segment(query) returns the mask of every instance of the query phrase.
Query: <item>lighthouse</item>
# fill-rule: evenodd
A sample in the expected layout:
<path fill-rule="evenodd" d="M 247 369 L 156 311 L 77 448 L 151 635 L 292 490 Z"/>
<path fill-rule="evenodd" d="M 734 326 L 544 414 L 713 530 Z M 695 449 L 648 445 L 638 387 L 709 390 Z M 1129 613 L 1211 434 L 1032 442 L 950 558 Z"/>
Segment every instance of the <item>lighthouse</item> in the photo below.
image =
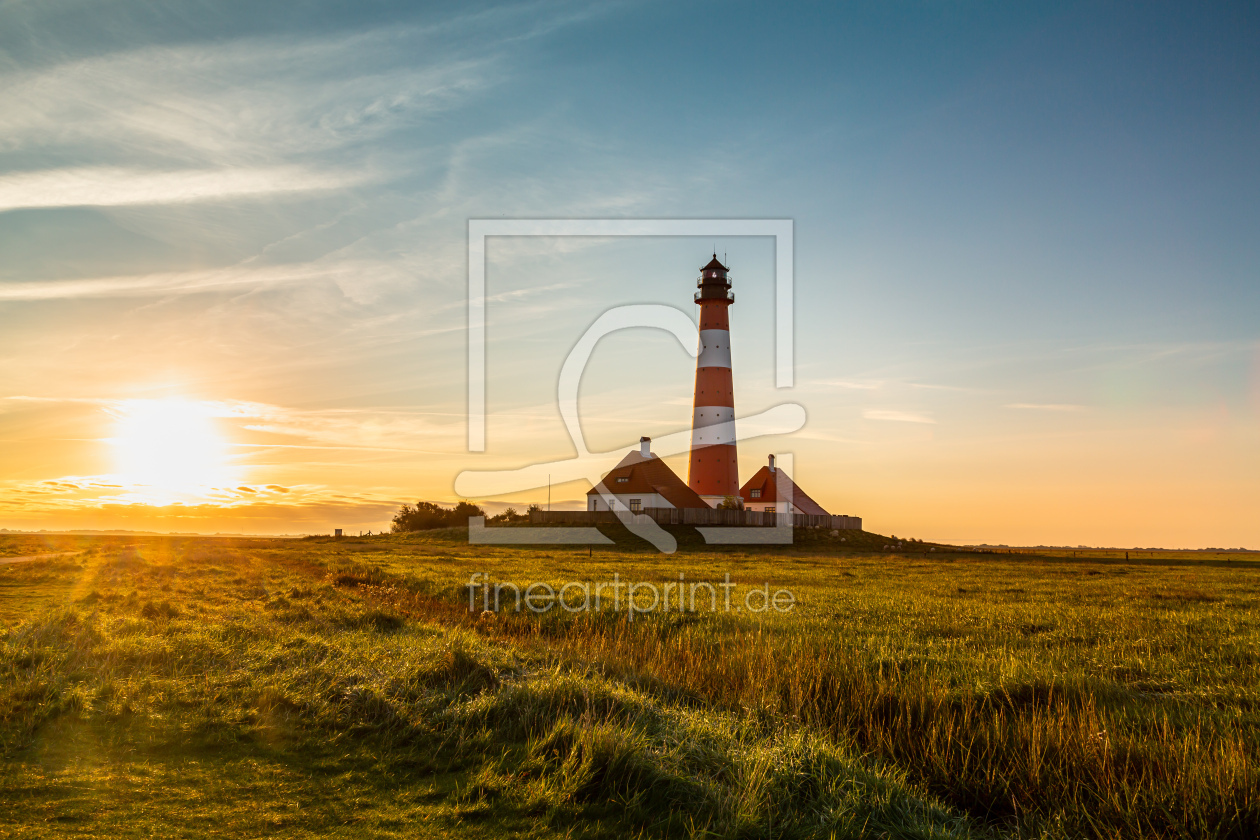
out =
<path fill-rule="evenodd" d="M 714 256 L 701 270 L 694 299 L 700 307 L 700 351 L 697 363 L 693 409 L 693 424 L 688 479 L 688 486 L 711 506 L 715 507 L 728 497 L 740 498 L 735 430 L 731 346 L 728 316 L 728 308 L 734 301 L 727 268 Z"/>

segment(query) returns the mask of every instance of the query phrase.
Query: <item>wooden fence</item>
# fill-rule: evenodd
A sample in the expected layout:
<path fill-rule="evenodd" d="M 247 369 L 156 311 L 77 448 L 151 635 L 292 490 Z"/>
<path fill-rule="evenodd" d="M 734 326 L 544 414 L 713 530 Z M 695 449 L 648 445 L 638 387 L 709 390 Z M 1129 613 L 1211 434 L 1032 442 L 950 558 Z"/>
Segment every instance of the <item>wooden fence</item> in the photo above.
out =
<path fill-rule="evenodd" d="M 663 525 L 723 526 L 766 527 L 775 526 L 781 514 L 742 510 L 726 510 L 699 508 L 645 508 L 639 514 L 629 514 L 651 520 Z M 563 525 L 594 525 L 604 523 L 611 524 L 619 521 L 617 512 L 608 511 L 536 511 L 530 513 L 530 524 Z M 838 530 L 862 530 L 862 518 L 856 516 L 792 514 L 792 526 L 798 528 L 818 527 Z"/>

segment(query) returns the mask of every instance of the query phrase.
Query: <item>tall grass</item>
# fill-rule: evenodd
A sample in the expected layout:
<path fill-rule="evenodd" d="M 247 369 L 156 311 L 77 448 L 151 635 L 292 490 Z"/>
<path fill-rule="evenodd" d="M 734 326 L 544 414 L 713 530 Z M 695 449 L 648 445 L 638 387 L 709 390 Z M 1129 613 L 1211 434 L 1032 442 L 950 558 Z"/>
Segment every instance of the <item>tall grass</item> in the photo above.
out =
<path fill-rule="evenodd" d="M 1028 827 L 1059 822 L 1072 836 L 1193 837 L 1254 837 L 1260 823 L 1255 724 L 1240 724 L 1237 717 L 1181 699 L 1136 702 L 1104 682 L 1077 677 L 1012 680 L 993 688 L 967 688 L 962 673 L 954 681 L 927 662 L 886 662 L 830 639 L 745 633 L 728 635 L 719 642 L 703 629 L 687 628 L 664 636 L 650 624 L 575 624 L 571 634 L 547 640 L 549 644 L 625 678 L 657 684 L 716 705 L 798 721 L 907 770 L 910 777 L 967 811 L 990 818 L 1011 817 Z"/>
<path fill-rule="evenodd" d="M 503 615 L 477 626 L 485 633 L 529 642 L 663 697 L 680 698 L 755 718 L 796 722 L 842 745 L 901 769 L 912 782 L 991 824 L 1030 834 L 1048 831 L 1064 837 L 1260 837 L 1260 603 L 1254 566 L 1167 558 L 1134 563 L 1039 559 L 866 557 L 818 557 L 792 552 L 776 555 L 713 554 L 663 561 L 632 554 L 609 555 L 595 567 L 565 558 L 561 570 L 583 579 L 675 579 L 675 568 L 687 568 L 690 579 L 734 568 L 748 582 L 770 579 L 794 586 L 803 607 L 791 617 L 672 614 L 628 622 L 623 615 Z M 420 556 L 392 561 L 396 592 L 436 590 L 438 582 L 489 569 L 504 581 L 556 581 L 556 559 L 542 552 L 467 553 L 437 565 Z"/>
<path fill-rule="evenodd" d="M 1248 838 L 1260 836 L 1260 575 L 1250 564 L 1146 558 L 1139 562 L 995 557 L 858 556 L 816 538 L 807 550 L 692 552 L 671 558 L 619 550 L 588 558 L 572 552 L 469 547 L 448 534 L 354 542 L 235 543 L 176 540 L 97 545 L 80 557 L 1 569 L 0 594 L 38 586 L 50 609 L 7 622 L 0 632 L 0 743 L 6 785 L 38 800 L 57 788 L 38 758 L 69 721 L 106 734 L 115 760 L 158 743 L 223 775 L 264 762 L 344 769 L 346 762 L 374 762 L 382 777 L 349 792 L 306 781 L 304 831 L 322 833 L 348 819 L 343 800 L 383 814 L 404 794 L 401 780 L 452 779 L 453 788 L 407 806 L 406 819 L 477 820 L 555 832 L 741 837 L 947 837 Z M 504 581 L 675 580 L 682 569 L 691 581 L 732 575 L 744 585 L 768 581 L 795 591 L 800 607 L 787 615 L 680 613 L 636 617 L 603 613 L 470 615 L 464 585 L 473 571 Z M 36 817 L 18 808 L 0 826 L 35 835 Z M 223 802 L 220 817 L 238 815 L 239 803 Z M 239 833 L 256 836 L 265 826 L 249 822 Z M 130 814 L 157 820 L 141 802 Z"/>
<path fill-rule="evenodd" d="M 575 663 L 558 652 L 457 626 L 441 587 L 388 579 L 384 572 L 320 564 L 303 555 L 282 563 L 237 549 L 191 543 L 97 551 L 63 570 L 63 604 L 0 630 L 0 785 L 18 794 L 0 816 L 0 835 L 57 836 L 72 825 L 79 836 L 186 834 L 180 819 L 193 819 L 204 833 L 250 836 L 278 832 L 320 836 L 352 828 L 348 836 L 406 836 L 406 826 L 435 821 L 444 832 L 517 833 L 524 824 L 534 836 L 876 837 L 969 838 L 986 834 L 971 818 L 922 794 L 895 768 L 865 761 L 807 726 L 711 707 Z M 284 792 L 242 801 L 214 797 L 240 774 L 295 779 Z M 142 788 L 156 766 L 175 760 L 182 769 L 168 784 L 197 783 L 181 812 L 175 791 L 149 792 Z M 454 778 L 454 788 L 412 802 L 400 818 L 397 802 L 427 778 Z M 80 729 L 93 734 L 71 759 L 48 757 Z M 416 621 L 413 614 L 437 603 L 436 619 L 449 624 Z M 366 764 L 376 778 L 351 785 L 346 780 Z"/>

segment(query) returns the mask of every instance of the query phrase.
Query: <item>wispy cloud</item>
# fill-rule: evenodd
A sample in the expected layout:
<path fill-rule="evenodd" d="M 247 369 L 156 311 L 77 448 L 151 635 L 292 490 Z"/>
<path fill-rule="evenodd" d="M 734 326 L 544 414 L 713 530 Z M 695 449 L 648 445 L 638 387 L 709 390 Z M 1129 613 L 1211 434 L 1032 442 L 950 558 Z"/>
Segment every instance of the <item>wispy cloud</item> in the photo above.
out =
<path fill-rule="evenodd" d="M 439 450 L 420 446 L 425 442 L 432 443 L 435 436 L 448 443 L 462 434 L 462 429 L 453 428 L 464 415 L 456 413 L 412 411 L 371 408 L 336 409 L 299 409 L 262 403 L 234 401 L 210 401 L 205 403 L 213 416 L 237 421 L 246 430 L 300 439 L 315 447 L 438 454 Z M 287 448 L 293 445 L 280 443 L 276 447 Z"/>
<path fill-rule="evenodd" d="M 815 384 L 847 390 L 879 390 L 885 386 L 887 380 L 854 380 L 833 379 L 819 381 Z"/>
<path fill-rule="evenodd" d="M 819 441 L 830 443 L 836 443 L 862 445 L 870 444 L 870 441 L 849 437 L 824 430 L 811 430 L 808 426 L 806 428 L 794 434 L 792 439 L 797 439 Z"/>
<path fill-rule="evenodd" d="M 234 400 L 196 400 L 197 411 L 205 416 L 233 422 L 242 429 L 304 441 L 298 444 L 291 441 L 240 442 L 241 447 L 341 449 L 431 453 L 450 451 L 423 448 L 420 444 L 436 437 L 458 441 L 462 435 L 463 412 L 419 411 L 364 407 L 356 408 L 301 409 L 265 403 Z M 38 397 L 23 395 L 0 397 L 4 401 L 52 404 L 85 404 L 97 406 L 108 414 L 115 415 L 132 410 L 138 405 L 163 400 L 78 397 Z"/>
<path fill-rule="evenodd" d="M 965 393 L 979 393 L 981 389 L 961 386 L 916 382 L 894 377 L 895 378 L 877 378 L 831 379 L 815 380 L 810 384 L 845 390 L 867 391 L 909 389 Z"/>
<path fill-rule="evenodd" d="M 1073 412 L 1086 410 L 1087 406 L 1076 404 L 1033 403 L 1032 403 L 1011 403 L 1004 406 L 1006 408 L 1022 410 L 1031 410 L 1065 412 Z"/>
<path fill-rule="evenodd" d="M 398 266 L 383 262 L 341 261 L 322 260 L 302 263 L 278 265 L 237 265 L 211 269 L 61 280 L 16 282 L 0 284 L 0 300 L 25 301 L 83 298 L 141 296 L 160 294 L 192 294 L 238 287 L 260 287 L 291 283 L 327 280 L 347 288 L 366 275 L 379 279 L 384 276 L 397 277 L 402 281 L 408 280 Z"/>
<path fill-rule="evenodd" d="M 408 115 L 448 107 L 468 91 L 485 86 L 489 58 L 459 58 L 447 50 L 430 50 L 431 63 L 417 68 L 411 61 L 421 33 L 380 30 L 297 42 L 283 38 L 258 38 L 216 43 L 147 47 L 62 63 L 35 72 L 6 74 L 0 98 L 0 130 L 11 149 L 40 144 L 49 154 L 90 145 L 101 157 L 244 165 L 319 153 L 382 136 Z"/>
<path fill-rule="evenodd" d="M 928 414 L 894 410 L 864 410 L 863 415 L 864 419 L 927 424 L 937 424 L 936 420 Z"/>
<path fill-rule="evenodd" d="M 907 386 L 914 389 L 940 391 L 963 393 L 981 393 L 984 389 L 951 385 L 909 382 Z"/>
<path fill-rule="evenodd" d="M 399 501 L 378 495 L 352 496 L 313 491 L 294 501 L 277 491 L 261 492 L 265 488 L 234 488 L 236 492 L 225 492 L 222 498 L 198 503 L 148 504 L 129 497 L 47 498 L 31 499 L 19 489 L 0 487 L 0 511 L 9 525 L 21 528 L 119 528 L 184 533 L 328 533 L 335 527 L 382 530 L 398 507 Z"/>
<path fill-rule="evenodd" d="M 581 285 L 573 281 L 566 281 L 547 285 L 516 289 L 489 295 L 485 299 L 487 303 L 497 303 L 520 300 L 553 291 L 573 288 Z"/>
<path fill-rule="evenodd" d="M 15 173 L 0 176 L 0 212 L 22 208 L 44 208 L 66 206 L 109 206 L 176 203 L 330 189 L 347 186 L 365 180 L 365 176 L 351 173 L 317 172 L 301 167 L 281 166 L 266 168 L 190 169 L 170 171 L 154 171 L 117 167 L 66 168 Z"/>

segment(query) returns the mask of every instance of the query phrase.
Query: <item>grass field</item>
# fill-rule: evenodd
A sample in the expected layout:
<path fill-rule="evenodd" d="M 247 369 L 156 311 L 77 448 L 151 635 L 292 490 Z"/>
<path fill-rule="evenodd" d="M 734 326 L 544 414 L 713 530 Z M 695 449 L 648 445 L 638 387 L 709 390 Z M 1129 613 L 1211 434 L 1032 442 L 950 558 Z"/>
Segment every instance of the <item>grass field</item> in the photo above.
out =
<path fill-rule="evenodd" d="M 637 549 L 507 548 L 468 545 L 457 531 L 364 539 L 0 538 L 0 558 L 69 550 L 73 555 L 0 566 L 0 836 L 589 837 L 1260 837 L 1260 564 L 1243 554 L 1057 552 L 1060 556 L 955 551 L 873 535 L 801 532 L 793 548 L 714 550 L 685 533 L 675 556 Z M 469 611 L 468 580 L 477 572 L 496 582 L 644 581 L 734 581 L 733 605 L 763 583 L 793 592 L 797 605 L 788 613 L 701 609 L 628 616 L 626 611 L 522 613 Z"/>

